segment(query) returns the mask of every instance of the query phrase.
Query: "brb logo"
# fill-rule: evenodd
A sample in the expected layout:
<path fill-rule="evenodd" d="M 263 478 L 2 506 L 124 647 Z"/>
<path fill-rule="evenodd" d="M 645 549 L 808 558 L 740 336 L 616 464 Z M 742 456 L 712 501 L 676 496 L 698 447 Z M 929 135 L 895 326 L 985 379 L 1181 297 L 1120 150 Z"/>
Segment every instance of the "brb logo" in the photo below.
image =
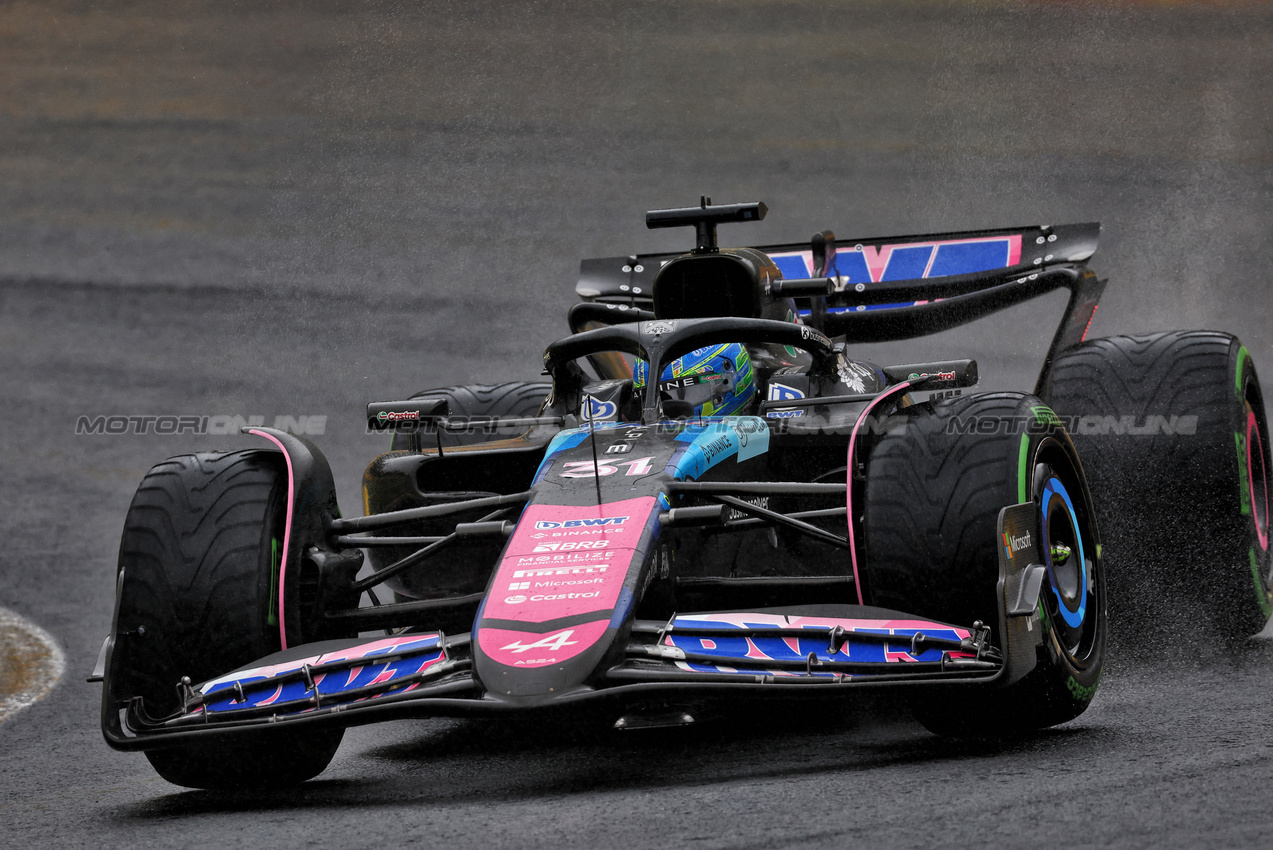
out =
<path fill-rule="evenodd" d="M 554 542 L 540 543 L 535 545 L 532 551 L 536 553 L 545 552 L 603 549 L 609 547 L 609 541 L 604 539 L 592 541 L 588 540 L 578 541 Z"/>
<path fill-rule="evenodd" d="M 602 526 L 618 526 L 623 524 L 630 518 L 627 516 L 614 517 L 570 519 L 560 521 L 541 520 L 536 522 L 535 528 L 540 530 L 547 529 L 572 528 Z"/>

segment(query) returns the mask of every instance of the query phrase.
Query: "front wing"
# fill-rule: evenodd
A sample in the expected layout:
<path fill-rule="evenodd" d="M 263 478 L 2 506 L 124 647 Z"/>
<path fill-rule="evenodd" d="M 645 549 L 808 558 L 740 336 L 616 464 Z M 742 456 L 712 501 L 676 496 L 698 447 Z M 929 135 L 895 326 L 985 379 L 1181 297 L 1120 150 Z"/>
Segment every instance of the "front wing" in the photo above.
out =
<path fill-rule="evenodd" d="M 488 692 L 474 676 L 468 634 L 450 636 L 436 632 L 326 642 L 293 648 L 199 685 L 181 684 L 184 709 L 169 718 L 149 718 L 140 699 L 111 714 L 104 699 L 103 727 L 109 744 L 119 749 L 138 750 L 266 728 L 331 726 L 344 727 L 406 717 L 473 716 L 550 710 L 589 704 L 613 708 L 660 699 L 707 700 L 745 694 L 828 696 L 867 687 L 1004 685 L 1021 677 L 1033 666 L 1039 640 L 1037 571 L 1001 558 L 1000 607 L 1001 648 L 990 644 L 991 630 L 979 623 L 970 627 L 934 622 L 876 608 L 849 605 L 812 613 L 740 612 L 674 615 L 668 622 L 636 621 L 632 624 L 623 659 L 601 671 L 591 685 L 530 697 L 502 697 Z M 544 640 L 569 640 L 557 634 Z"/>

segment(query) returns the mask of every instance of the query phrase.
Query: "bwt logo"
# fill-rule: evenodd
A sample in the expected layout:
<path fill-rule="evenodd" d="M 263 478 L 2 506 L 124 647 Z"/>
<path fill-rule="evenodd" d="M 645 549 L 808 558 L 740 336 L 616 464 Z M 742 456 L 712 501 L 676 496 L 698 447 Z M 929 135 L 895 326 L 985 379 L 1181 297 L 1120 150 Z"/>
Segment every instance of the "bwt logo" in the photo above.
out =
<path fill-rule="evenodd" d="M 572 519 L 561 521 L 537 521 L 534 529 L 547 529 L 570 528 L 604 526 L 616 526 L 624 524 L 629 518 L 627 515 L 620 517 L 612 517 L 577 519 Z"/>

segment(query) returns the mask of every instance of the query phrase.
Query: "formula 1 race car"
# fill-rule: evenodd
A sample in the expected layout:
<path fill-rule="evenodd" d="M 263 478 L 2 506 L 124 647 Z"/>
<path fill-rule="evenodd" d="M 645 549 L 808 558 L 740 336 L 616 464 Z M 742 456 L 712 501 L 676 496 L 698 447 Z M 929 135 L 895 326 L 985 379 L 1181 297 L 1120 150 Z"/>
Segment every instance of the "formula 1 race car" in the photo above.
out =
<path fill-rule="evenodd" d="M 620 729 L 683 724 L 744 699 L 847 698 L 861 689 L 898 689 L 930 731 L 967 737 L 1019 734 L 1068 721 L 1086 710 L 1099 684 L 1107 639 L 1106 554 L 1132 611 L 1152 593 L 1189 593 L 1217 630 L 1237 638 L 1258 630 L 1269 614 L 1267 424 L 1256 374 L 1244 347 L 1224 333 L 1184 332 L 1084 341 L 1104 284 L 1087 267 L 1101 228 L 1085 224 L 847 241 L 823 231 L 806 243 L 721 250 L 716 226 L 764 218 L 764 204 L 710 205 L 647 213 L 649 227 L 694 227 L 693 251 L 583 261 L 570 335 L 547 346 L 542 363 L 549 382 L 442 388 L 367 407 L 368 426 L 388 433 L 392 447 L 366 468 L 363 516 L 343 517 L 325 457 L 306 439 L 269 428 L 247 427 L 267 448 L 172 457 L 146 474 L 129 509 L 121 544 L 113 625 L 94 676 L 104 682 L 101 725 L 111 747 L 142 751 L 169 782 L 206 789 L 304 781 L 324 770 L 348 726 L 401 717 L 588 714 Z M 1071 294 L 1034 391 L 977 393 L 977 363 L 968 359 L 880 366 L 854 357 L 854 344 L 905 339 L 953 328 L 1063 287 Z M 1155 510 L 1174 519 L 1149 534 Z"/>

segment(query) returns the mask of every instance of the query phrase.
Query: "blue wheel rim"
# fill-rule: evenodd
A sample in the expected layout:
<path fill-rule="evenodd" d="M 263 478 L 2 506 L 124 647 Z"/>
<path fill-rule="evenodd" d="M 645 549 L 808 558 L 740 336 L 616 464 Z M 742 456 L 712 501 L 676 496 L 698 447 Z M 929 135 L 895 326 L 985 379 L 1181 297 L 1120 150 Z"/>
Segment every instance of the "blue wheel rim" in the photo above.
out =
<path fill-rule="evenodd" d="M 1043 541 L 1043 551 L 1049 574 L 1051 591 L 1057 600 L 1059 613 L 1066 625 L 1073 629 L 1081 628 L 1085 619 L 1088 602 L 1088 569 L 1079 519 L 1072 500 L 1063 483 L 1057 477 L 1050 477 L 1045 484 L 1041 494 Z M 1063 583 L 1058 575 L 1058 568 L 1053 564 L 1049 517 L 1058 509 L 1065 510 L 1078 550 L 1078 605 L 1072 608 L 1072 602 L 1067 602 L 1062 593 L 1061 587 Z"/>

